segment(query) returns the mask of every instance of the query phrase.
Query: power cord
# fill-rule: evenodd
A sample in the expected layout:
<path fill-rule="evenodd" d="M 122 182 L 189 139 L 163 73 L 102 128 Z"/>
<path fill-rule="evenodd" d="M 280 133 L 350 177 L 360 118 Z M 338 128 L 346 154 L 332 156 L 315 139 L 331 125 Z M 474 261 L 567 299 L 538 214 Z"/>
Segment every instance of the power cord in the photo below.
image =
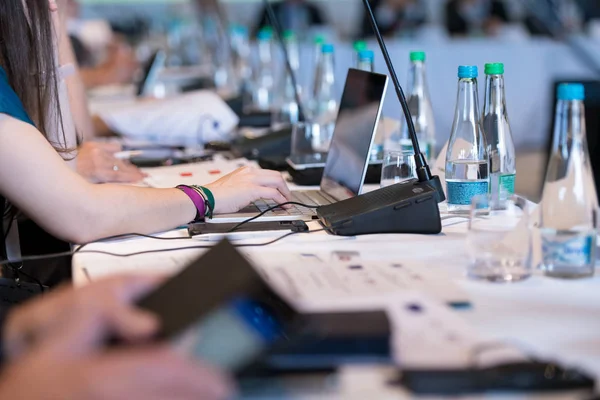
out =
<path fill-rule="evenodd" d="M 122 254 L 99 250 L 80 250 L 85 246 L 92 244 L 88 243 L 81 246 L 77 249 L 73 251 L 35 256 L 29 256 L 23 257 L 16 262 L 53 259 L 67 256 L 71 256 L 75 254 L 99 254 L 123 258 L 146 254 L 163 253 L 185 250 L 206 249 L 212 248 L 212 245 L 200 245 L 172 248 L 148 250 L 131 253 Z M 262 247 L 270 245 L 282 240 L 290 236 L 304 232 L 293 231 L 270 241 L 262 243 L 240 244 L 234 244 L 234 247 Z M 113 238 L 119 238 L 133 236 L 137 236 L 160 240 L 172 240 L 191 239 L 190 237 L 178 238 L 166 238 L 142 234 L 130 233 L 131 234 L 119 235 L 102 239 L 92 243 L 95 243 Z M 313 233 L 328 230 L 324 228 L 303 233 Z M 0 265 L 5 265 L 16 261 L 1 261 Z"/>

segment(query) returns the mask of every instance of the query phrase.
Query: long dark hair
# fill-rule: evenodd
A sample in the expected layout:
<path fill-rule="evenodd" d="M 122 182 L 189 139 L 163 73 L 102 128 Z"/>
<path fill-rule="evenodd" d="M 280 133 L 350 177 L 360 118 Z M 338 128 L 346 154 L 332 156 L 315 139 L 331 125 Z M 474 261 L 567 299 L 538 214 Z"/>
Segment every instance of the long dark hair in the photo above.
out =
<path fill-rule="evenodd" d="M 74 150 L 67 148 L 67 142 L 62 119 L 59 99 L 57 69 L 55 63 L 55 40 L 58 34 L 54 31 L 49 9 L 48 0 L 0 0 L 0 64 L 6 71 L 9 83 L 22 102 L 25 109 L 37 128 L 50 142 L 55 149 L 64 156 Z M 55 139 L 60 138 L 63 143 L 58 143 L 50 138 L 52 130 L 56 132 Z M 58 126 L 48 126 L 53 122 Z M 56 113 L 53 119 L 50 113 Z M 27 8 L 23 7 L 24 2 Z"/>

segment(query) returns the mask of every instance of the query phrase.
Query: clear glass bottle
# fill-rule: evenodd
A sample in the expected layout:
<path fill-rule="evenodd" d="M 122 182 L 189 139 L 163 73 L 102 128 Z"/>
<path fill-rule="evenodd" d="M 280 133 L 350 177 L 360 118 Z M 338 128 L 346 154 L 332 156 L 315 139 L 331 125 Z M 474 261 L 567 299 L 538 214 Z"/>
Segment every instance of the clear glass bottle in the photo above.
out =
<path fill-rule="evenodd" d="M 429 162 L 434 162 L 435 132 L 435 125 L 433 111 L 427 86 L 425 62 L 426 56 L 424 52 L 410 52 L 410 62 L 408 88 L 408 96 L 407 101 L 421 150 L 425 155 Z M 399 137 L 393 136 L 388 139 L 395 143 L 387 144 L 386 149 L 391 148 L 412 153 L 413 149 L 406 122 L 402 119 L 399 133 Z"/>
<path fill-rule="evenodd" d="M 358 53 L 358 60 L 356 66 L 357 69 L 369 72 L 374 72 L 374 52 L 370 50 L 363 50 Z"/>
<path fill-rule="evenodd" d="M 445 174 L 447 189 L 448 211 L 452 213 L 469 213 L 471 201 L 474 196 L 488 193 L 489 179 L 489 161 L 485 137 L 480 122 L 480 116 L 478 100 L 478 88 L 477 84 L 478 70 L 476 66 L 460 66 L 458 70 L 458 90 L 454 121 L 446 155 L 446 169 Z"/>
<path fill-rule="evenodd" d="M 500 198 L 500 193 L 504 191 L 503 197 L 515 194 L 516 160 L 515 148 L 508 117 L 505 98 L 504 65 L 500 63 L 485 64 L 486 82 L 482 124 L 488 146 L 488 153 L 490 160 L 490 194 L 495 198 Z"/>
<path fill-rule="evenodd" d="M 338 107 L 338 97 L 335 78 L 334 47 L 331 43 L 322 45 L 322 53 L 320 62 L 317 68 L 317 73 L 315 80 L 311 110 L 314 123 L 319 125 L 320 134 L 318 138 L 314 138 L 313 146 L 317 152 L 327 152 L 333 133 Z"/>
<path fill-rule="evenodd" d="M 257 34 L 258 50 L 258 65 L 255 71 L 254 87 L 253 92 L 253 110 L 268 111 L 273 107 L 274 77 L 273 44 L 272 42 L 273 34 L 271 29 L 263 29 Z"/>
<path fill-rule="evenodd" d="M 598 200 L 587 147 L 584 102 L 584 87 L 580 84 L 563 84 L 558 87 L 558 102 L 556 108 L 555 124 L 552 151 L 550 157 L 541 205 L 540 234 L 541 232 L 543 261 L 541 266 L 546 275 L 561 278 L 576 278 L 593 276 L 595 270 Z"/>
<path fill-rule="evenodd" d="M 360 57 L 360 52 L 368 49 L 366 48 L 368 47 L 366 42 L 362 40 L 358 40 L 353 43 L 353 51 L 354 49 L 353 56 L 353 64 L 351 65 L 357 65 L 359 61 Z"/>

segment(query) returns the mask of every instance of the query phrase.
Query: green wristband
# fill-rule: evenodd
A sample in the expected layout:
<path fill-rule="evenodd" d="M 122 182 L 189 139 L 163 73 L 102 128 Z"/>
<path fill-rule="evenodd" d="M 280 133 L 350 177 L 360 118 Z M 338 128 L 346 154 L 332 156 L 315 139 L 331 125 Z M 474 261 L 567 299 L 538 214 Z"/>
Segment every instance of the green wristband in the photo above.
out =
<path fill-rule="evenodd" d="M 214 211 L 215 205 L 215 199 L 213 194 L 208 188 L 199 186 L 197 187 L 206 195 L 209 205 L 210 212 L 211 216 Z"/>

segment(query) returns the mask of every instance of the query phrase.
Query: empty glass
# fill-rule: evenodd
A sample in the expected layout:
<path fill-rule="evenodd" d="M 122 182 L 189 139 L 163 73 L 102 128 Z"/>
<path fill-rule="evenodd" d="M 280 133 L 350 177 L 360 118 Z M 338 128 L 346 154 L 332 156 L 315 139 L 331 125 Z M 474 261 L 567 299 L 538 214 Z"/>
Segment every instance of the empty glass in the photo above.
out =
<path fill-rule="evenodd" d="M 416 169 L 414 155 L 411 151 L 386 151 L 383 157 L 382 172 L 380 184 L 382 188 L 411 179 L 416 178 Z"/>
<path fill-rule="evenodd" d="M 530 218 L 527 200 L 519 196 L 512 196 L 492 197 L 488 194 L 476 196 L 472 199 L 470 211 L 469 228 L 467 236 L 467 249 L 471 259 L 468 268 L 468 277 L 495 282 L 516 282 L 528 278 L 531 274 L 531 235 Z"/>
<path fill-rule="evenodd" d="M 331 139 L 326 131 L 325 133 L 323 126 L 316 122 L 304 121 L 293 124 L 292 131 L 292 141 L 291 154 L 292 156 L 313 154 L 320 153 L 326 153 L 328 152 Z"/>

